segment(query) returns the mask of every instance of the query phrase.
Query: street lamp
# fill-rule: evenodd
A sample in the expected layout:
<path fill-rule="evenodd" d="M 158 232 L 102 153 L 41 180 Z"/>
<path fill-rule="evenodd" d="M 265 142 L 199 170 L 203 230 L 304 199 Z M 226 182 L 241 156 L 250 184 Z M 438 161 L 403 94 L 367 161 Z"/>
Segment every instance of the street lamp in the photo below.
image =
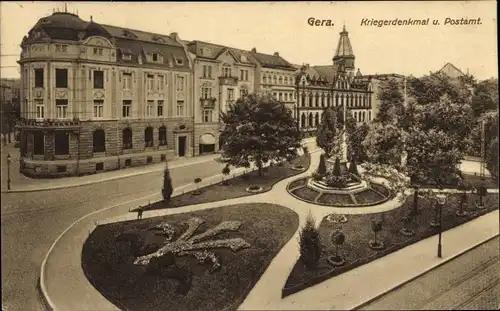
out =
<path fill-rule="evenodd" d="M 7 182 L 7 189 L 10 190 L 11 188 L 10 170 L 10 168 L 11 158 L 10 153 L 8 153 L 7 158 L 7 173 L 8 177 Z"/>
<path fill-rule="evenodd" d="M 436 195 L 437 201 L 437 203 L 439 207 L 439 228 L 438 247 L 437 254 L 438 258 L 442 258 L 442 228 L 442 210 L 447 198 L 445 194 L 441 193 Z"/>

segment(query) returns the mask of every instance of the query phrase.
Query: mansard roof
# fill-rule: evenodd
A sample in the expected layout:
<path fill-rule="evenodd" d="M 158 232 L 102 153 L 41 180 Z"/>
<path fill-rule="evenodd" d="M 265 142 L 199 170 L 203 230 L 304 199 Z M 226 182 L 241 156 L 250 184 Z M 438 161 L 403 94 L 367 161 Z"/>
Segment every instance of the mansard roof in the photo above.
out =
<path fill-rule="evenodd" d="M 252 56 L 255 61 L 259 63 L 262 67 L 275 69 L 279 69 L 295 71 L 296 69 L 293 65 L 280 56 L 277 52 L 272 55 L 257 52 L 253 50 L 249 53 Z"/>
<path fill-rule="evenodd" d="M 189 42 L 184 40 L 184 44 L 188 46 L 188 51 L 196 55 L 197 57 L 215 60 L 225 51 L 230 51 L 234 56 L 239 63 L 252 64 L 252 63 L 248 58 L 248 52 L 243 50 L 231 47 L 221 45 L 207 42 L 198 40 L 194 40 Z M 241 56 L 246 56 L 246 58 Z"/>
<path fill-rule="evenodd" d="M 81 42 L 91 36 L 100 36 L 109 39 L 117 47 L 117 62 L 122 63 L 138 64 L 140 58 L 143 65 L 148 65 L 146 53 L 160 53 L 163 57 L 163 63 L 156 62 L 150 65 L 156 66 L 180 69 L 189 69 L 190 63 L 187 54 L 176 33 L 172 33 L 170 36 L 132 29 L 97 23 L 93 21 L 84 21 L 77 15 L 65 12 L 56 12 L 47 17 L 41 18 L 29 32 L 28 37 L 23 38 L 23 44 L 30 42 L 60 40 Z M 130 60 L 121 58 L 122 54 L 128 54 L 132 56 Z"/>

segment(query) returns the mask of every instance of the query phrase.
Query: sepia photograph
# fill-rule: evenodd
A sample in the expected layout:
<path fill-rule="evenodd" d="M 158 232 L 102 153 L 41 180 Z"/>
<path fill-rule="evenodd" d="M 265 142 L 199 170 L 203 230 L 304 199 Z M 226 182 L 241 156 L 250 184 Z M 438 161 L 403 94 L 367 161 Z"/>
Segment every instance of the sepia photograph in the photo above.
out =
<path fill-rule="evenodd" d="M 111 311 L 366 310 L 500 310 L 500 227 L 498 171 L 499 125 L 497 2 L 486 1 L 274 1 L 220 2 L 4 1 L 0 2 L 1 210 L 1 269 L 2 311 Z"/>

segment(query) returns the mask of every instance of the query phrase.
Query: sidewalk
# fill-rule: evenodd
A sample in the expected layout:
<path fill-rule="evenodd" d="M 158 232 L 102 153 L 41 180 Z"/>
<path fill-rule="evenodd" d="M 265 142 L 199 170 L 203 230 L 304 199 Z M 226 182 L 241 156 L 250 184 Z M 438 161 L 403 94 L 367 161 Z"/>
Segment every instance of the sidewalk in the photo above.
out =
<path fill-rule="evenodd" d="M 17 160 L 13 158 L 13 164 L 11 164 L 11 179 L 15 174 L 19 175 L 11 181 L 11 190 L 6 190 L 6 186 L 4 182 L 5 177 L 4 164 L 2 164 L 2 193 L 8 193 L 29 192 L 49 190 L 68 188 L 92 184 L 145 174 L 162 171 L 165 167 L 165 163 L 161 163 L 138 167 L 124 169 L 79 177 L 71 177 L 52 179 L 34 179 L 23 176 L 19 173 L 18 162 L 17 165 L 17 172 L 14 164 Z M 220 155 L 216 154 L 210 155 L 178 159 L 168 162 L 171 169 L 213 161 Z"/>

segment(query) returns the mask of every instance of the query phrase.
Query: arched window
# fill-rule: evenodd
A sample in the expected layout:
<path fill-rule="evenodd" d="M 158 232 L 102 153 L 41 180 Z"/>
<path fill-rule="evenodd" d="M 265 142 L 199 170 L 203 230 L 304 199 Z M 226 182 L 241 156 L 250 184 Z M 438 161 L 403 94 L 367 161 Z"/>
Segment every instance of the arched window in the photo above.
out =
<path fill-rule="evenodd" d="M 340 104 L 343 108 L 344 104 L 344 96 L 342 93 L 340 96 Z"/>
<path fill-rule="evenodd" d="M 358 107 L 358 95 L 357 94 L 355 95 L 354 106 L 357 107 Z"/>
<path fill-rule="evenodd" d="M 327 107 L 330 107 L 331 103 L 331 99 L 330 94 L 329 92 L 327 95 Z"/>
<path fill-rule="evenodd" d="M 315 126 L 317 127 L 319 124 L 319 114 L 320 113 L 316 112 L 315 117 Z"/>
<path fill-rule="evenodd" d="M 132 149 L 132 130 L 129 128 L 125 128 L 122 132 L 122 141 L 123 149 Z"/>
<path fill-rule="evenodd" d="M 281 75 L 279 78 L 279 83 L 280 85 L 283 84 L 283 78 Z"/>
<path fill-rule="evenodd" d="M 362 116 L 362 121 L 365 122 L 366 118 L 365 119 L 366 115 L 366 113 L 367 112 L 363 111 Z"/>
<path fill-rule="evenodd" d="M 315 98 L 315 107 L 319 107 L 319 95 L 320 94 L 316 93 Z"/>
<path fill-rule="evenodd" d="M 153 147 L 153 128 L 149 126 L 145 128 L 144 135 L 145 147 Z"/>
<path fill-rule="evenodd" d="M 306 103 L 306 97 L 305 93 L 302 93 L 301 98 L 301 106 L 304 107 L 305 107 Z"/>
<path fill-rule="evenodd" d="M 98 129 L 93 132 L 93 152 L 96 153 L 101 152 L 105 152 L 105 131 L 102 129 Z"/>
<path fill-rule="evenodd" d="M 313 127 L 313 115 L 311 111 L 309 114 L 308 125 L 308 127 Z"/>
<path fill-rule="evenodd" d="M 301 121 L 300 119 L 301 123 L 301 128 L 305 128 L 306 126 L 306 117 L 304 113 L 302 113 L 301 116 Z"/>
<path fill-rule="evenodd" d="M 339 104 L 339 96 L 340 95 L 336 94 L 335 99 L 335 106 L 337 107 Z"/>
<path fill-rule="evenodd" d="M 308 105 L 309 107 L 313 107 L 313 94 L 311 93 L 309 93 L 309 105 Z"/>
<path fill-rule="evenodd" d="M 166 146 L 167 144 L 167 133 L 166 128 L 165 126 L 161 126 L 158 131 L 159 143 L 160 146 Z"/>
<path fill-rule="evenodd" d="M 321 98 L 321 107 L 325 107 L 325 95 L 326 94 L 322 93 Z"/>
<path fill-rule="evenodd" d="M 366 107 L 367 102 L 367 98 L 366 95 L 363 95 L 363 107 Z"/>
<path fill-rule="evenodd" d="M 368 102 L 369 108 L 371 108 L 371 104 L 372 104 L 371 100 L 371 96 L 368 96 Z"/>
<path fill-rule="evenodd" d="M 277 84 L 277 78 L 274 74 L 273 79 L 273 84 Z"/>
<path fill-rule="evenodd" d="M 287 85 L 288 83 L 288 77 L 285 77 L 284 80 L 284 84 Z"/>
<path fill-rule="evenodd" d="M 368 121 L 372 120 L 371 119 L 371 111 L 368 111 Z"/>
<path fill-rule="evenodd" d="M 357 122 L 358 120 L 358 116 L 357 112 L 354 112 L 354 118 Z"/>

